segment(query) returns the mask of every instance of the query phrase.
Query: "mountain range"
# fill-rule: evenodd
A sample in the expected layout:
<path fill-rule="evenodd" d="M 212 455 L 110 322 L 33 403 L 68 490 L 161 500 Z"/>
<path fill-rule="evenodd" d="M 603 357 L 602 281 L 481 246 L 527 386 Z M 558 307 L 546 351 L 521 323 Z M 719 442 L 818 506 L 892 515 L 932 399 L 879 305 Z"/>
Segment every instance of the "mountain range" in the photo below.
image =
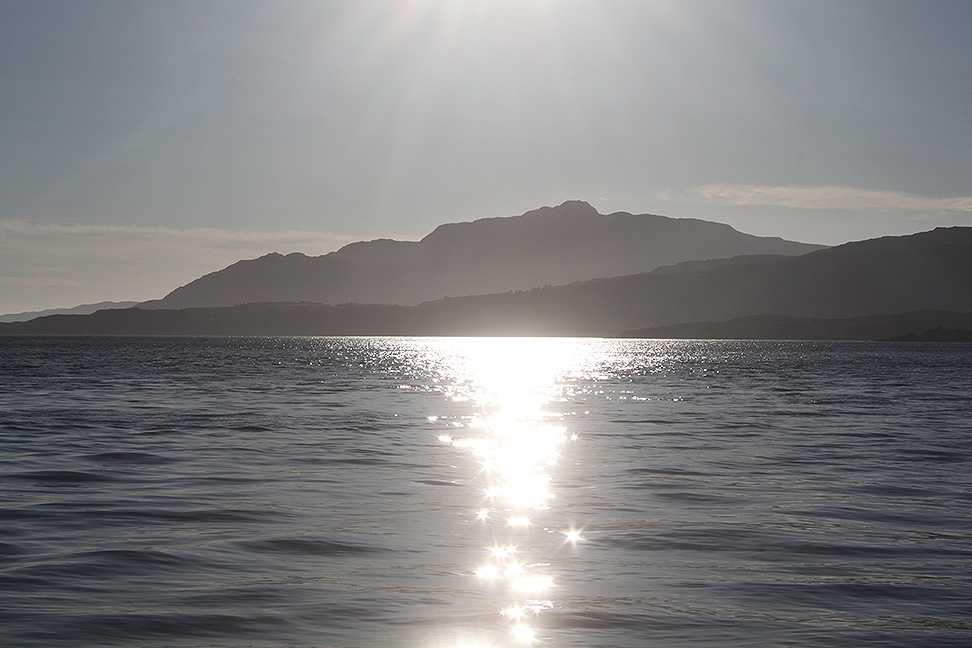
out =
<path fill-rule="evenodd" d="M 906 236 L 871 239 L 796 255 L 760 254 L 683 262 L 640 273 L 500 293 L 438 299 L 415 305 L 377 304 L 328 305 L 309 301 L 280 301 L 159 310 L 140 308 L 101 311 L 87 316 L 57 315 L 20 323 L 0 325 L 0 333 L 295 335 L 531 335 L 797 338 L 812 339 L 876 339 L 911 335 L 912 339 L 962 339 L 972 327 L 972 228 L 952 227 Z"/>
<path fill-rule="evenodd" d="M 568 201 L 557 207 L 545 207 L 516 216 L 442 225 L 419 241 L 377 240 L 353 243 L 323 256 L 272 253 L 256 259 L 242 261 L 198 279 L 169 293 L 163 299 L 142 304 L 142 308 L 176 308 L 222 306 L 257 302 L 306 301 L 325 304 L 358 303 L 409 305 L 442 298 L 495 293 L 647 272 L 662 266 L 692 260 L 705 260 L 757 254 L 798 255 L 824 247 L 744 234 L 726 225 L 707 221 L 621 212 L 603 215 L 585 201 Z"/>

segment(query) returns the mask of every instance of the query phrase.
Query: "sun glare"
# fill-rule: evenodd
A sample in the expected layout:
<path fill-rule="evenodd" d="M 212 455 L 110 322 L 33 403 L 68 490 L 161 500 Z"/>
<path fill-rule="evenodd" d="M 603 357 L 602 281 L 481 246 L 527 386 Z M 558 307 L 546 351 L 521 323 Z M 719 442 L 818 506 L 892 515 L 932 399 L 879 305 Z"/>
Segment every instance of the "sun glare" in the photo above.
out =
<path fill-rule="evenodd" d="M 502 615 L 512 619 L 517 620 L 521 619 L 525 614 L 524 610 L 521 606 L 515 605 L 508 608 L 503 609 L 501 612 Z"/>
<path fill-rule="evenodd" d="M 553 579 L 548 576 L 522 576 L 514 579 L 512 583 L 513 589 L 517 591 L 532 594 L 544 593 L 553 586 Z"/>
<path fill-rule="evenodd" d="M 497 567 L 493 565 L 486 565 L 478 568 L 476 572 L 476 576 L 481 579 L 488 580 L 495 580 L 500 574 L 500 573 Z"/>
<path fill-rule="evenodd" d="M 546 543 L 552 553 L 565 543 L 575 544 L 582 540 L 580 530 L 570 528 L 561 532 L 564 543 L 553 541 L 549 534 L 559 533 L 543 525 L 555 510 L 554 471 L 567 446 L 579 436 L 567 433 L 563 414 L 556 413 L 554 404 L 563 399 L 564 382 L 581 364 L 576 354 L 581 345 L 548 339 L 495 339 L 455 341 L 461 347 L 448 359 L 450 380 L 445 390 L 450 401 L 477 408 L 473 412 L 450 421 L 448 417 L 428 417 L 431 423 L 454 426 L 453 432 L 439 435 L 439 441 L 466 455 L 475 468 L 473 476 L 483 490 L 472 517 L 481 533 L 488 534 L 484 546 L 486 559 L 472 570 L 484 591 L 512 598 L 499 611 L 516 641 L 525 645 L 539 640 L 536 630 L 525 622 L 554 604 L 546 598 L 556 586 L 550 555 L 538 553 Z"/>
<path fill-rule="evenodd" d="M 523 624 L 519 624 L 513 627 L 512 633 L 515 639 L 524 643 L 531 643 L 535 638 L 535 632 L 530 627 Z"/>

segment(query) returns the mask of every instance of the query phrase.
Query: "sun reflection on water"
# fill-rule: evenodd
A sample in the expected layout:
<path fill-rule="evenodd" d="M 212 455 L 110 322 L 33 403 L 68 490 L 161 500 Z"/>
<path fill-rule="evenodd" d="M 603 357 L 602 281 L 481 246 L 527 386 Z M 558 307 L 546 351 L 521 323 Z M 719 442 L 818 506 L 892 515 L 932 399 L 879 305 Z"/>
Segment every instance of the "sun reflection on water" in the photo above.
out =
<path fill-rule="evenodd" d="M 567 434 L 562 415 L 549 410 L 552 402 L 561 397 L 565 378 L 584 360 L 584 347 L 572 340 L 506 339 L 464 340 L 460 352 L 449 358 L 450 385 L 445 392 L 455 403 L 471 403 L 476 410 L 449 433 L 438 434 L 438 441 L 475 460 L 470 462 L 482 496 L 471 504 L 470 521 L 486 540 L 481 564 L 469 566 L 474 582 L 505 597 L 506 603 L 496 610 L 515 646 L 543 642 L 539 616 L 554 605 L 551 599 L 558 586 L 550 559 L 554 551 L 565 543 L 575 544 L 582 541 L 580 529 L 559 530 L 546 526 L 555 498 L 553 474 L 565 446 L 579 439 L 577 433 Z M 438 416 L 430 416 L 429 421 L 439 422 Z"/>

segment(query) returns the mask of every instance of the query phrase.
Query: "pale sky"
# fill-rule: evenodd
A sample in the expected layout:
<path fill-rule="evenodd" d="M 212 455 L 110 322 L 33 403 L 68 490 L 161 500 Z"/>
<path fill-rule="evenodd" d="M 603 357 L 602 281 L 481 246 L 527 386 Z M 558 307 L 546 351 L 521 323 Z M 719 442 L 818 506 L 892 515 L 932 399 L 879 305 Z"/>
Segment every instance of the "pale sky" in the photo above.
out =
<path fill-rule="evenodd" d="M 321 254 L 354 240 L 387 237 L 416 240 L 442 223 L 511 215 L 572 199 L 588 200 L 603 213 L 624 211 L 720 221 L 746 232 L 828 244 L 972 223 L 972 1 L 752 0 L 305 0 L 0 0 L 0 314 L 102 301 L 155 299 L 203 274 L 271 251 Z"/>

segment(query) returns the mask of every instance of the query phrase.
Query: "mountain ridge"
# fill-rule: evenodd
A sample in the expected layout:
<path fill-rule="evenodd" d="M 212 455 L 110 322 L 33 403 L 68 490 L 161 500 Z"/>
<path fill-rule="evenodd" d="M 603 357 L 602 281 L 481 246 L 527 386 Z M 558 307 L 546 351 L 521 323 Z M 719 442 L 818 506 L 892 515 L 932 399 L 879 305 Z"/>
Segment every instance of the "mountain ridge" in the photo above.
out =
<path fill-rule="evenodd" d="M 899 237 L 885 237 L 846 244 L 796 257 L 758 256 L 663 267 L 651 272 L 519 291 L 427 301 L 415 306 L 363 304 L 325 305 L 314 303 L 258 303 L 235 306 L 153 311 L 139 308 L 105 311 L 86 316 L 52 316 L 25 323 L 0 325 L 1 333 L 241 335 L 507 335 L 616 337 L 628 331 L 753 317 L 784 322 L 802 318 L 835 320 L 929 311 L 972 312 L 972 228 L 955 227 Z M 876 337 L 922 334 L 927 328 L 962 329 L 947 318 L 933 321 L 924 318 L 921 330 L 896 328 Z M 760 336 L 781 337 L 771 328 L 764 328 Z"/>
<path fill-rule="evenodd" d="M 142 303 L 145 308 L 184 308 L 270 301 L 312 301 L 327 304 L 351 302 L 412 305 L 449 296 L 488 294 L 642 272 L 682 261 L 732 257 L 741 254 L 802 254 L 825 246 L 786 241 L 777 237 L 759 237 L 739 232 L 727 225 L 694 219 L 677 219 L 658 215 L 621 212 L 603 215 L 584 201 L 568 201 L 556 207 L 542 207 L 517 216 L 484 218 L 468 222 L 441 224 L 419 241 L 372 240 L 352 243 L 326 255 L 311 257 L 298 253 L 283 255 L 273 253 L 254 259 L 240 261 L 174 290 L 160 300 Z"/>

